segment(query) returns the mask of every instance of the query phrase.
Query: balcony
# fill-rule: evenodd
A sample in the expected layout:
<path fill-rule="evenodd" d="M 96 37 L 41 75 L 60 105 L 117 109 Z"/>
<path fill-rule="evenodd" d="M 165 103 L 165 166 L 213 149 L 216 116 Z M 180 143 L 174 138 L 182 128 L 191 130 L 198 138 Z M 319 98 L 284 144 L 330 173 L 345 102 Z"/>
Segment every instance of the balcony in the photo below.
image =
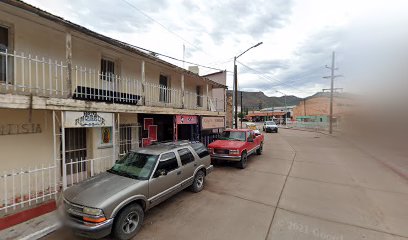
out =
<path fill-rule="evenodd" d="M 224 101 L 204 95 L 200 95 L 186 90 L 171 88 L 149 82 L 143 82 L 134 78 L 116 75 L 107 75 L 96 70 L 78 66 L 67 67 L 69 65 L 65 62 L 42 58 L 23 53 L 19 54 L 15 52 L 0 51 L 0 93 L 7 94 L 36 96 L 40 97 L 64 99 L 73 99 L 94 102 L 99 102 L 143 106 L 160 107 L 199 110 L 216 112 L 220 111 L 224 112 Z"/>

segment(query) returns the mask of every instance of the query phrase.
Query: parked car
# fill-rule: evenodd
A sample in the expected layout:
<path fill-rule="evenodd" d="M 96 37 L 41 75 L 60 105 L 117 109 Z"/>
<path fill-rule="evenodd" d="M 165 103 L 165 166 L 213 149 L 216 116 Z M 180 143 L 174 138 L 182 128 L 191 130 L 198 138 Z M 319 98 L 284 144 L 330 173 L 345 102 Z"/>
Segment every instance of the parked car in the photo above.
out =
<path fill-rule="evenodd" d="M 220 136 L 219 139 L 215 141 L 208 145 L 208 148 L 211 154 L 211 159 L 216 161 L 220 160 L 225 161 L 233 161 L 238 162 L 239 168 L 244 169 L 247 165 L 247 160 L 248 156 L 256 152 L 258 155 L 262 154 L 264 140 L 264 136 L 261 134 L 255 134 L 253 130 L 249 129 L 232 129 L 224 131 Z"/>
<path fill-rule="evenodd" d="M 266 132 L 273 132 L 278 133 L 278 127 L 274 121 L 265 121 L 263 125 L 263 131 Z"/>
<path fill-rule="evenodd" d="M 145 212 L 176 193 L 188 187 L 194 192 L 199 192 L 203 189 L 206 176 L 213 170 L 208 150 L 202 143 L 181 141 L 177 142 L 154 145 L 128 153 L 115 163 L 113 167 L 106 172 L 98 175 L 69 188 L 63 192 L 66 221 L 67 225 L 73 229 L 77 234 L 90 238 L 100 238 L 113 233 L 116 239 L 129 239 L 136 235 L 142 225 Z"/>
<path fill-rule="evenodd" d="M 247 123 L 246 124 L 246 128 L 249 129 L 253 130 L 255 134 L 258 134 L 259 136 L 260 132 L 256 124 L 254 123 L 249 122 Z"/>

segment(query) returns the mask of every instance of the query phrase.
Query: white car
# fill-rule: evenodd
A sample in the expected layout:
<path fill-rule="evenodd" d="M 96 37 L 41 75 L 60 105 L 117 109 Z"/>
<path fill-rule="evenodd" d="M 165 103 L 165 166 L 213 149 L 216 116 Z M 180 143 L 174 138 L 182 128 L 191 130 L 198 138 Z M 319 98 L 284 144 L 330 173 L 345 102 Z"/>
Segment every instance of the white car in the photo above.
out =
<path fill-rule="evenodd" d="M 278 133 L 278 127 L 274 121 L 265 121 L 263 125 L 263 131 L 266 132 L 273 132 Z"/>
<path fill-rule="evenodd" d="M 249 129 L 253 130 L 256 135 L 260 135 L 261 134 L 259 129 L 258 129 L 256 124 L 254 123 L 248 122 L 250 123 L 246 123 L 246 128 Z"/>

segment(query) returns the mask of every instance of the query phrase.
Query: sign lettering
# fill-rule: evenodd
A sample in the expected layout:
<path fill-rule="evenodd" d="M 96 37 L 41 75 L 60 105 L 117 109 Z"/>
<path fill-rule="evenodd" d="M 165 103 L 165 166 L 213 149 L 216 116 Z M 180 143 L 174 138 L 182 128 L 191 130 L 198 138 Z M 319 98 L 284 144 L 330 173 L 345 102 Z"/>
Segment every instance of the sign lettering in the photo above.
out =
<path fill-rule="evenodd" d="M 87 112 L 65 112 L 65 122 L 64 126 L 68 128 L 73 128 L 94 127 L 108 127 L 112 126 L 113 114 L 111 113 L 88 112 Z"/>
<path fill-rule="evenodd" d="M 9 135 L 28 134 L 42 133 L 41 125 L 37 123 L 25 123 L 21 124 L 0 124 L 0 135 Z"/>
<path fill-rule="evenodd" d="M 220 128 L 224 128 L 225 126 L 224 121 L 224 117 L 202 117 L 201 120 L 202 129 L 209 129 Z"/>

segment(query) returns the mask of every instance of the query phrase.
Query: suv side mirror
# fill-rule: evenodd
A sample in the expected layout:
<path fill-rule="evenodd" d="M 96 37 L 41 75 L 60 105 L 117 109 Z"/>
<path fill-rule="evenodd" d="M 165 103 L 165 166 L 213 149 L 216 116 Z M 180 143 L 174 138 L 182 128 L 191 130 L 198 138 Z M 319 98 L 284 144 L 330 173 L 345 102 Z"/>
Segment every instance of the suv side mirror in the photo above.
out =
<path fill-rule="evenodd" d="M 252 137 L 248 137 L 247 142 L 254 142 L 254 139 Z"/>

